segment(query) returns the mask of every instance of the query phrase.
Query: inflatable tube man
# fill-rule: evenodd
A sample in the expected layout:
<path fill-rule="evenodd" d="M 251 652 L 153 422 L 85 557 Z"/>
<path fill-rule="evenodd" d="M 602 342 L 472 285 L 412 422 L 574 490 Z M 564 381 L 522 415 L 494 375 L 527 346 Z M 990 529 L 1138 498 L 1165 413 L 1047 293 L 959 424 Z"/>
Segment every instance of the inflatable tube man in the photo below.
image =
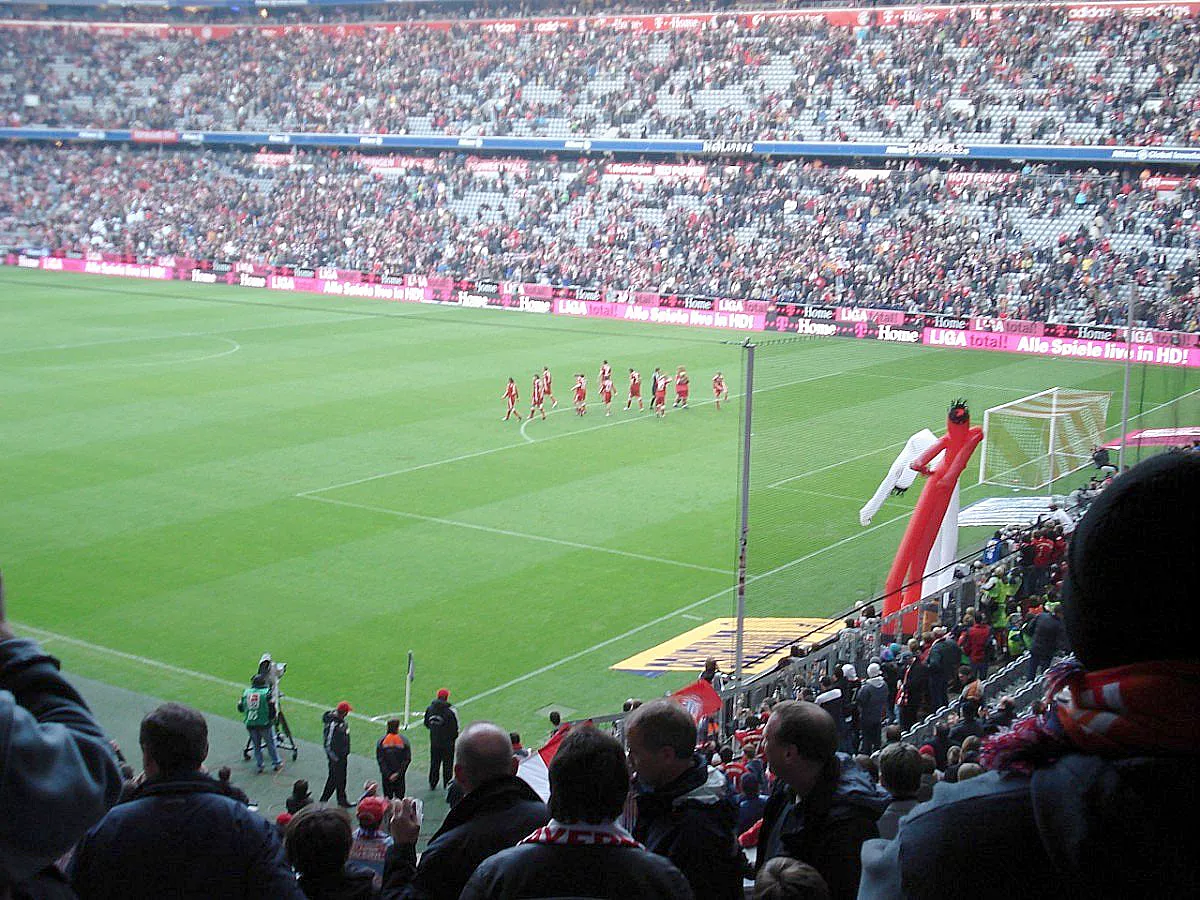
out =
<path fill-rule="evenodd" d="M 949 409 L 946 434 L 926 448 L 909 463 L 910 470 L 928 476 L 908 527 L 899 547 L 885 586 L 884 615 L 911 608 L 902 618 L 902 631 L 912 633 L 917 627 L 917 604 L 922 597 L 924 575 L 940 531 L 957 493 L 958 481 L 983 436 L 982 428 L 970 426 L 970 415 L 965 400 L 956 400 Z M 944 457 L 936 469 L 931 468 L 932 461 L 939 455 Z M 951 526 L 957 531 L 957 509 Z"/>

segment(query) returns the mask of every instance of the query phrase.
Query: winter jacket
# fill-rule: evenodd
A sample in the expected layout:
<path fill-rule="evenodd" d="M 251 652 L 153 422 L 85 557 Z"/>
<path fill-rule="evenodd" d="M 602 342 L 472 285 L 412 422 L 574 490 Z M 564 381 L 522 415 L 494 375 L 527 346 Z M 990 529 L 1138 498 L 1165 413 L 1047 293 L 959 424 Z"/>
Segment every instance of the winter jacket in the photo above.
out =
<path fill-rule="evenodd" d="M 403 780 L 411 762 L 412 754 L 411 745 L 406 738 L 398 734 L 386 734 L 377 744 L 376 757 L 382 779 L 386 782 L 393 773 Z"/>
<path fill-rule="evenodd" d="M 414 844 L 394 845 L 387 853 L 383 882 L 383 898 L 418 898 L 457 898 L 475 870 L 483 860 L 502 850 L 513 846 L 550 819 L 545 804 L 524 781 L 514 776 L 507 776 L 486 782 L 465 796 L 452 808 L 417 862 Z"/>
<path fill-rule="evenodd" d="M 927 659 L 931 679 L 939 679 L 943 685 L 947 685 L 956 678 L 958 668 L 961 662 L 961 650 L 954 642 L 944 636 L 934 643 L 929 652 Z"/>
<path fill-rule="evenodd" d="M 59 673 L 57 659 L 45 654 L 35 640 L 16 638 L 0 642 L 0 875 L 0 896 L 12 885 L 29 879 L 64 853 L 118 800 L 122 779 L 104 733 L 75 689 Z"/>
<path fill-rule="evenodd" d="M 864 845 L 860 898 L 942 898 L 952 895 L 975 897 L 1020 897 L 1024 900 L 1112 897 L 1181 897 L 1194 895 L 1200 876 L 1199 856 L 1185 850 L 1200 838 L 1196 809 L 1200 798 L 1200 776 L 1194 758 L 1133 757 L 1118 760 L 1073 753 L 1029 776 L 991 772 L 958 784 L 938 783 L 931 800 L 908 814 L 893 841 L 873 840 Z M 979 855 L 963 849 L 987 846 L 989 858 L 1018 862 L 1012 865 L 980 865 Z"/>
<path fill-rule="evenodd" d="M 146 781 L 132 800 L 115 807 L 88 833 L 78 847 L 72 865 L 72 883 L 81 898 L 171 897 L 176 898 L 298 898 L 303 896 L 284 857 L 283 847 L 274 827 L 260 815 L 221 793 L 216 780 L 197 772 Z"/>
<path fill-rule="evenodd" d="M 430 732 L 430 741 L 432 746 L 443 748 L 453 747 L 459 732 L 459 725 L 455 711 L 449 702 L 441 699 L 436 699 L 428 705 L 424 715 L 424 725 Z"/>
<path fill-rule="evenodd" d="M 871 782 L 869 775 L 844 754 L 839 754 L 826 766 L 818 784 L 792 808 L 790 788 L 781 781 L 769 801 L 763 820 L 756 866 L 759 870 L 770 856 L 772 835 L 780 818 L 784 816 L 779 837 L 779 855 L 786 855 L 813 866 L 825 880 L 833 900 L 854 897 L 858 887 L 860 867 L 859 851 L 864 841 L 878 836 L 876 823 L 891 800 L 890 796 Z"/>
<path fill-rule="evenodd" d="M 1040 659 L 1049 659 L 1058 651 L 1066 646 L 1067 639 L 1065 628 L 1061 619 L 1050 613 L 1043 611 L 1034 618 L 1027 633 L 1031 633 L 1030 652 L 1033 657 Z"/>
<path fill-rule="evenodd" d="M 520 898 L 593 897 L 614 900 L 689 900 L 693 895 L 686 879 L 669 860 L 640 848 L 615 845 L 603 846 L 583 846 L 527 844 L 507 849 L 489 858 L 477 869 L 461 896 L 462 900 L 516 900 Z"/>
<path fill-rule="evenodd" d="M 343 761 L 348 759 L 350 752 L 350 737 L 348 724 L 344 718 L 339 717 L 335 711 L 328 711 L 323 714 L 322 720 L 324 728 L 323 741 L 326 754 L 331 761 Z"/>
<path fill-rule="evenodd" d="M 855 701 L 859 713 L 860 721 L 863 726 L 882 724 L 887 712 L 887 701 L 888 689 L 882 675 L 865 680 L 859 689 Z"/>
<path fill-rule="evenodd" d="M 959 646 L 968 657 L 973 665 L 985 662 L 987 658 L 987 650 L 993 631 L 985 624 L 979 623 L 971 626 L 959 640 Z"/>
<path fill-rule="evenodd" d="M 637 817 L 633 835 L 649 850 L 669 859 L 686 877 L 697 900 L 704 898 L 738 900 L 742 897 L 742 875 L 741 854 L 735 836 L 736 810 L 723 774 L 718 770 L 709 768 L 700 756 L 696 755 L 690 768 L 672 783 L 658 788 L 638 784 L 635 788 Z"/>

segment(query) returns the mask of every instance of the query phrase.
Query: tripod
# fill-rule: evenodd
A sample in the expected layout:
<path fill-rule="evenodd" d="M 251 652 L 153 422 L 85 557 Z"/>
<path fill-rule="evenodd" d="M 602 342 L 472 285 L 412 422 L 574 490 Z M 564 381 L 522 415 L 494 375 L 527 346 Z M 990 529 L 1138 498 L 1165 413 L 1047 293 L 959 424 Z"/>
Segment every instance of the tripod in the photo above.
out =
<path fill-rule="evenodd" d="M 292 734 L 284 713 L 280 705 L 276 716 L 272 723 L 274 730 L 277 749 L 282 753 L 290 752 L 293 763 L 298 757 L 298 746 Z M 244 760 L 250 760 L 254 743 L 248 738 L 243 753 Z"/>

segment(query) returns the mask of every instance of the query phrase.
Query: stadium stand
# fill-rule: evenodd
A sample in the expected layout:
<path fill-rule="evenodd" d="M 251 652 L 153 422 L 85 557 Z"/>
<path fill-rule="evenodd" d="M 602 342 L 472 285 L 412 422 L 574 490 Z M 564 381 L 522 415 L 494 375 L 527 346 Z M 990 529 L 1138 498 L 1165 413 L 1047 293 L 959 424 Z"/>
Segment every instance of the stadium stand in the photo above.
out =
<path fill-rule="evenodd" d="M 1072 20 L 1064 7 L 1017 6 L 981 21 L 967 11 L 931 22 L 837 27 L 812 17 L 730 20 L 702 28 L 673 28 L 632 34 L 579 20 L 558 20 L 554 29 L 428 26 L 350 31 L 235 29 L 225 38 L 153 29 L 131 33 L 55 27 L 9 27 L 0 67 L 0 105 L 9 124 L 233 130 L 288 129 L 327 132 L 645 137 L 729 139 L 1041 142 L 1060 144 L 1193 144 L 1200 135 L 1200 23 L 1197 19 L 1156 16 Z"/>
<path fill-rule="evenodd" d="M 1122 322 L 1131 277 L 1139 286 L 1137 320 L 1156 327 L 1197 331 L 1195 183 L 1187 179 L 1150 180 L 1131 172 L 1057 171 L 1031 166 L 1001 173 L 910 163 L 872 170 L 798 162 L 739 164 L 709 161 L 655 167 L 593 160 L 485 159 L 455 155 L 399 157 L 328 153 L 269 154 L 141 151 L 118 147 L 85 149 L 9 143 L 0 147 L 6 179 L 0 186 L 0 238 L 7 246 L 165 254 L 393 271 L 768 298 L 791 303 L 829 303 L 1085 323 Z"/>

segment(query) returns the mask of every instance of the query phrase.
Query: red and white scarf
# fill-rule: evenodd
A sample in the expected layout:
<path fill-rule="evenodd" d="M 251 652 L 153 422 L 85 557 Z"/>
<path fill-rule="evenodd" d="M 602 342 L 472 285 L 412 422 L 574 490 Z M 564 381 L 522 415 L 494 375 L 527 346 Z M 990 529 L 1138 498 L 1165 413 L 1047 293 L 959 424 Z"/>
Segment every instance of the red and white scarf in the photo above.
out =
<path fill-rule="evenodd" d="M 1017 722 L 1012 730 L 989 739 L 982 748 L 981 761 L 986 768 L 1028 773 L 1073 751 L 1106 756 L 1157 755 L 1185 755 L 1194 753 L 1200 739 L 1200 664 L 1181 661 L 1146 662 L 1087 673 L 1076 661 L 1056 665 L 1047 674 L 1047 713 L 1042 717 L 1031 717 Z"/>
<path fill-rule="evenodd" d="M 645 848 L 628 833 L 614 822 L 599 824 L 577 823 L 565 824 L 551 818 L 548 824 L 537 829 L 519 843 L 524 844 L 567 845 L 582 846 L 612 846 Z"/>

